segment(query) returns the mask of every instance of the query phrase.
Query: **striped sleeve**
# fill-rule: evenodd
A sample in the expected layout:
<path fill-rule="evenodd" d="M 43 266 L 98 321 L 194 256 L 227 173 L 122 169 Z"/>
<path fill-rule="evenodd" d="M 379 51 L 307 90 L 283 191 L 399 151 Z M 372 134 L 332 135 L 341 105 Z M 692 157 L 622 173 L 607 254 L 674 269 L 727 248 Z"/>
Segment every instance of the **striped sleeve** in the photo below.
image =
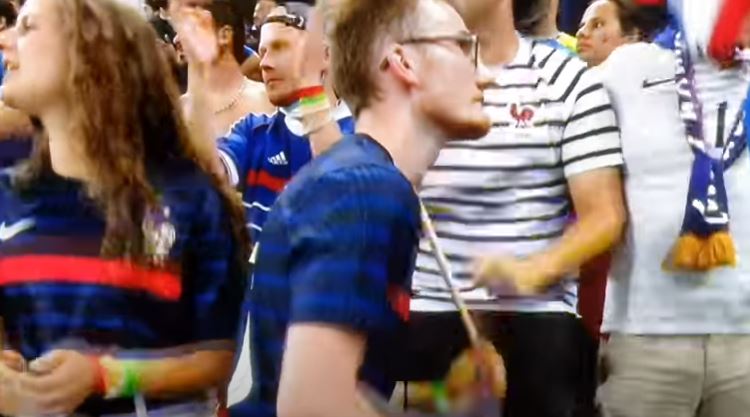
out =
<path fill-rule="evenodd" d="M 410 277 L 418 241 L 414 225 L 409 220 L 414 212 L 416 199 L 406 180 L 381 167 L 362 167 L 328 175 L 305 193 L 314 201 L 302 202 L 305 207 L 294 211 L 298 218 L 290 220 L 289 234 L 296 260 L 290 267 L 290 279 L 292 293 L 290 322 L 294 323 L 311 322 L 334 324 L 367 334 L 389 330 L 398 322 L 399 312 L 388 300 L 395 287 L 408 288 L 407 281 Z"/>
<path fill-rule="evenodd" d="M 611 101 L 596 71 L 581 70 L 578 77 L 573 80 L 572 89 L 568 97 L 572 102 L 572 110 L 564 126 L 561 149 L 562 161 L 566 178 L 585 172 L 601 168 L 620 166 L 623 162 L 619 128 Z"/>

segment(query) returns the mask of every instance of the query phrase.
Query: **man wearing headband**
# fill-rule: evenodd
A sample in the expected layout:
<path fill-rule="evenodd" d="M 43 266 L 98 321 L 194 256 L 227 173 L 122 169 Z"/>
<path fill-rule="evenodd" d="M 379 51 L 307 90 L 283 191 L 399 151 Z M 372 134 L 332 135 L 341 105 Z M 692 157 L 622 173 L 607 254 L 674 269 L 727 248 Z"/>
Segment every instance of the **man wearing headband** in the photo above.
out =
<path fill-rule="evenodd" d="M 347 133 L 353 131 L 353 120 L 345 104 L 337 102 L 327 72 L 327 60 L 303 64 L 305 46 L 309 41 L 305 27 L 307 7 L 298 9 L 300 14 L 290 14 L 284 6 L 275 9 L 262 27 L 260 44 L 261 68 L 268 98 L 277 109 L 272 115 L 249 114 L 235 124 L 218 141 L 219 156 L 228 178 L 242 193 L 252 240 L 256 242 L 267 215 L 277 196 L 296 172 L 312 158 L 315 141 L 308 140 L 310 135 L 317 136 L 323 135 L 333 141 L 339 137 L 341 131 Z M 186 32 L 191 35 L 182 42 L 196 51 L 195 56 L 207 55 L 199 60 L 210 62 L 211 31 L 194 29 Z M 212 136 L 211 119 L 199 106 L 197 112 L 191 112 L 194 130 L 205 136 Z M 200 27 L 200 15 L 185 13 L 181 23 L 186 27 Z M 196 98 L 201 99 L 207 94 L 201 89 L 196 89 Z"/>

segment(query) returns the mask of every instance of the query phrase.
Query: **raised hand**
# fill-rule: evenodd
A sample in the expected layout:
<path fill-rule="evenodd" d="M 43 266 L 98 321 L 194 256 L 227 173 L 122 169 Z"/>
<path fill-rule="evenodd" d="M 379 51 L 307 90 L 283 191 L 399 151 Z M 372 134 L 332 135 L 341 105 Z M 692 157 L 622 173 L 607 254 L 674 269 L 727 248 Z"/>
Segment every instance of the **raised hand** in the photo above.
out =
<path fill-rule="evenodd" d="M 182 0 L 172 0 L 170 3 L 170 16 L 172 24 L 180 40 L 182 49 L 189 63 L 208 65 L 215 61 L 218 56 L 218 44 L 216 31 L 213 18 L 209 11 L 198 7 L 189 7 L 184 4 Z"/>
<path fill-rule="evenodd" d="M 319 6 L 310 11 L 307 27 L 307 33 L 305 37 L 305 44 L 299 68 L 300 88 L 304 88 L 322 85 L 324 81 L 324 76 L 328 67 L 328 50 L 325 42 L 324 25 L 324 17 Z"/>

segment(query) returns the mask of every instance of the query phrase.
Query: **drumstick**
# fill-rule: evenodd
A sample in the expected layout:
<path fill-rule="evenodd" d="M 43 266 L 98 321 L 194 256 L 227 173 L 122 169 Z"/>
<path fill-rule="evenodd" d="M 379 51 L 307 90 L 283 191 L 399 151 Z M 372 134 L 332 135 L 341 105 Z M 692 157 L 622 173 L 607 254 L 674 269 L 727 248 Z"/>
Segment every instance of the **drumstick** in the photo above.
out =
<path fill-rule="evenodd" d="M 452 282 L 452 271 L 445 255 L 440 246 L 434 227 L 423 202 L 420 200 L 421 221 L 439 266 L 443 280 L 451 293 L 452 299 L 459 311 L 463 323 L 466 329 L 470 343 L 474 348 L 479 348 L 480 344 L 479 333 L 476 325 L 463 299 L 455 287 Z"/>

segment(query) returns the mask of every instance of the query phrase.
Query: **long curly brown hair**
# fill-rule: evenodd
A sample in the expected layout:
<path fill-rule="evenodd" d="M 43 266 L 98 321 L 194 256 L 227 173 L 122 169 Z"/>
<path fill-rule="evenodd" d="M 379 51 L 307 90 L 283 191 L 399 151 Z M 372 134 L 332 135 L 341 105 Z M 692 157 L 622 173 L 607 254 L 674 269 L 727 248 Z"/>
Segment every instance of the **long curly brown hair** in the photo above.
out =
<path fill-rule="evenodd" d="M 237 194 L 215 170 L 214 154 L 198 145 L 200 138 L 191 138 L 180 110 L 179 91 L 166 58 L 158 46 L 156 33 L 138 11 L 115 0 L 58 0 L 57 4 L 62 22 L 61 36 L 68 40 L 69 71 L 67 87 L 74 125 L 82 139 L 86 162 L 93 173 L 91 180 L 87 182 L 87 191 L 100 206 L 107 224 L 101 251 L 103 257 L 127 258 L 140 263 L 148 263 L 145 251 L 142 224 L 145 214 L 158 205 L 157 195 L 149 179 L 149 173 L 157 172 L 169 160 L 191 160 L 210 177 L 229 212 L 228 218 L 238 249 L 237 256 L 246 264 L 250 244 L 244 221 L 244 210 Z M 28 162 L 19 172 L 20 184 L 31 184 L 50 174 L 49 151 L 42 127 L 35 151 Z"/>

